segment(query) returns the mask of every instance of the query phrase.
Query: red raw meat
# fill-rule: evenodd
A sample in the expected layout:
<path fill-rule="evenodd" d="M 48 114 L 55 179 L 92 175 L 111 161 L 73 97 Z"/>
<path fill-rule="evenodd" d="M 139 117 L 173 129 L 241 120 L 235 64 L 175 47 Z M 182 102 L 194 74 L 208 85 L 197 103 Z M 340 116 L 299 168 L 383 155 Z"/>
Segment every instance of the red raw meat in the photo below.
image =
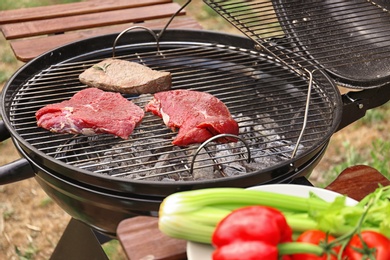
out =
<path fill-rule="evenodd" d="M 68 133 L 90 135 L 100 133 L 108 133 L 113 134 L 122 138 L 127 139 L 144 116 L 144 111 L 132 102 L 123 97 L 118 93 L 106 92 L 96 88 L 87 88 L 77 93 L 69 100 L 54 104 L 47 105 L 36 112 L 36 117 L 38 126 L 56 133 Z"/>
<path fill-rule="evenodd" d="M 154 98 L 146 105 L 145 110 L 150 112 L 162 118 L 165 124 L 172 129 L 180 128 L 178 134 L 172 143 L 179 146 L 184 146 L 195 143 L 201 143 L 214 136 L 222 133 L 229 134 L 238 135 L 239 129 L 237 122 L 232 117 L 228 109 L 223 102 L 210 94 L 202 92 L 186 90 L 172 90 L 154 94 Z M 236 138 L 219 138 L 217 142 L 237 141 Z"/>

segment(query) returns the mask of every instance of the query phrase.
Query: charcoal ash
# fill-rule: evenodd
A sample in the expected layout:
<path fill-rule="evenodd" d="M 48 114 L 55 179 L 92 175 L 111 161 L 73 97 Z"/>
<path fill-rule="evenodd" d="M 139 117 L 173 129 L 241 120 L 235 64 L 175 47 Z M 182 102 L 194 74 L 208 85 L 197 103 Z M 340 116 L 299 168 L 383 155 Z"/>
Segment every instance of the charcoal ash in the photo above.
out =
<path fill-rule="evenodd" d="M 275 129 L 279 126 L 270 120 L 267 120 L 267 124 L 272 126 L 266 128 L 261 124 L 259 124 L 250 117 L 246 117 L 241 114 L 237 115 L 236 119 L 240 127 L 240 135 L 245 141 L 250 148 L 250 152 L 251 162 L 247 162 L 248 154 L 247 148 L 240 141 L 224 144 L 216 145 L 214 157 L 217 162 L 221 165 L 226 176 L 235 176 L 267 168 L 273 165 L 284 161 L 290 158 L 296 144 L 285 139 L 276 133 Z M 298 155 L 304 148 L 304 146 L 300 144 L 297 151 Z"/>
<path fill-rule="evenodd" d="M 67 162 L 85 170 L 115 177 L 139 180 L 173 182 L 180 181 L 192 181 L 216 179 L 226 177 L 238 176 L 270 167 L 278 163 L 288 160 L 295 147 L 295 143 L 277 133 L 280 126 L 275 123 L 268 114 L 252 115 L 238 114 L 234 116 L 240 127 L 240 138 L 245 141 L 246 145 L 241 141 L 219 144 L 212 141 L 196 154 L 199 145 L 193 145 L 186 147 L 173 146 L 171 142 L 175 135 L 171 130 L 160 124 L 156 124 L 157 119 L 146 119 L 141 129 L 136 129 L 133 135 L 127 140 L 123 140 L 103 135 L 88 137 L 78 136 L 68 143 L 59 154 L 60 159 L 66 158 Z M 303 150 L 303 146 L 299 144 L 298 153 Z M 251 161 L 247 162 L 248 154 L 248 145 Z M 146 96 L 144 102 L 150 98 Z M 191 171 L 191 162 L 194 163 Z"/>

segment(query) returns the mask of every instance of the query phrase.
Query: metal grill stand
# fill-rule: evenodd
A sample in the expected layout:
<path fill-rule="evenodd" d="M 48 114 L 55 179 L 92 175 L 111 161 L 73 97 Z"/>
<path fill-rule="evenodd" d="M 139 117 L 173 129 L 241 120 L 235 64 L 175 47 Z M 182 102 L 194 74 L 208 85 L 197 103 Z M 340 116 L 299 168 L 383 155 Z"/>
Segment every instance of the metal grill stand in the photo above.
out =
<path fill-rule="evenodd" d="M 111 240 L 112 239 L 94 230 L 82 222 L 72 218 L 69 223 L 65 230 L 52 255 L 50 259 L 55 260 L 66 260 L 73 259 L 71 260 L 86 259 L 98 259 L 100 260 L 109 259 L 105 253 L 101 245 Z"/>

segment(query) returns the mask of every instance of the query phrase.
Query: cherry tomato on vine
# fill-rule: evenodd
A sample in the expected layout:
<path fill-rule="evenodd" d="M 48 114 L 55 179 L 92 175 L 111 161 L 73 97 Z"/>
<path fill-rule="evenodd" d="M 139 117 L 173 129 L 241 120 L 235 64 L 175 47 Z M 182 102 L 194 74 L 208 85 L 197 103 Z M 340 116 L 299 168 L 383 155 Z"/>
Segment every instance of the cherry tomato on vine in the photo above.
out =
<path fill-rule="evenodd" d="M 304 242 L 319 245 L 323 244 L 327 244 L 332 241 L 336 238 L 322 231 L 318 230 L 308 230 L 303 233 L 298 237 L 297 242 Z M 336 247 L 329 250 L 332 254 L 328 257 L 330 253 L 324 253 L 322 256 L 318 256 L 313 254 L 296 254 L 292 255 L 292 260 L 336 260 L 337 258 L 337 254 L 339 250 L 339 247 Z"/>
<path fill-rule="evenodd" d="M 385 236 L 377 232 L 371 231 L 361 231 L 361 238 L 357 234 L 353 236 L 343 253 L 343 256 L 350 260 L 372 259 L 381 260 L 390 260 L 390 240 Z"/>

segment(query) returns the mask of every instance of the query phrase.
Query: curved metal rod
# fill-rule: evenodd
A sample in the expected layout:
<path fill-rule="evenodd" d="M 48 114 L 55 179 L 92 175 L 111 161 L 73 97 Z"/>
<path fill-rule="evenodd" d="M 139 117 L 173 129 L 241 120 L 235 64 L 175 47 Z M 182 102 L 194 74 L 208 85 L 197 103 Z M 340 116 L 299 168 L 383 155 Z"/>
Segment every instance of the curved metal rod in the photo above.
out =
<path fill-rule="evenodd" d="M 201 144 L 196 151 L 192 159 L 189 171 L 190 171 L 191 176 L 193 174 L 193 170 L 196 156 L 199 154 L 200 150 L 204 148 L 208 143 L 216 139 L 218 139 L 222 137 L 230 137 L 238 139 L 243 142 L 246 148 L 248 153 L 247 162 L 250 163 L 251 159 L 251 155 L 249 146 L 248 145 L 242 137 L 236 135 L 230 134 L 220 134 L 210 138 Z"/>
<path fill-rule="evenodd" d="M 160 51 L 159 37 L 158 36 L 155 32 L 150 29 L 146 27 L 140 26 L 132 26 L 122 31 L 116 38 L 113 44 L 113 58 L 115 58 L 116 52 L 116 46 L 119 39 L 123 35 L 129 31 L 136 29 L 143 29 L 147 31 L 153 36 L 156 41 L 157 47 L 157 53 L 161 52 Z"/>
<path fill-rule="evenodd" d="M 167 23 L 164 27 L 160 32 L 156 34 L 155 32 L 150 29 L 146 27 L 140 26 L 133 26 L 126 29 L 121 32 L 116 38 L 113 45 L 113 59 L 115 56 L 115 51 L 117 42 L 121 36 L 131 30 L 138 29 L 143 29 L 149 32 L 155 38 L 157 46 L 157 53 L 161 52 L 160 51 L 160 44 L 159 40 L 160 38 L 166 30 L 167 28 L 176 16 L 193 0 L 188 0 L 185 4 L 178 9 L 170 18 Z"/>
<path fill-rule="evenodd" d="M 167 28 L 176 16 L 193 0 L 188 0 L 185 4 L 178 9 L 179 10 L 175 12 L 171 17 L 165 26 L 158 34 L 158 40 L 161 37 L 166 30 Z"/>
<path fill-rule="evenodd" d="M 291 158 L 294 158 L 296 154 L 300 143 L 307 125 L 309 108 L 311 96 L 312 87 L 313 83 L 313 73 L 305 68 L 302 69 L 306 71 L 305 72 L 309 74 L 309 79 L 307 95 L 306 100 L 304 115 L 303 124 L 301 131 L 297 140 L 296 144 L 292 153 Z"/>

